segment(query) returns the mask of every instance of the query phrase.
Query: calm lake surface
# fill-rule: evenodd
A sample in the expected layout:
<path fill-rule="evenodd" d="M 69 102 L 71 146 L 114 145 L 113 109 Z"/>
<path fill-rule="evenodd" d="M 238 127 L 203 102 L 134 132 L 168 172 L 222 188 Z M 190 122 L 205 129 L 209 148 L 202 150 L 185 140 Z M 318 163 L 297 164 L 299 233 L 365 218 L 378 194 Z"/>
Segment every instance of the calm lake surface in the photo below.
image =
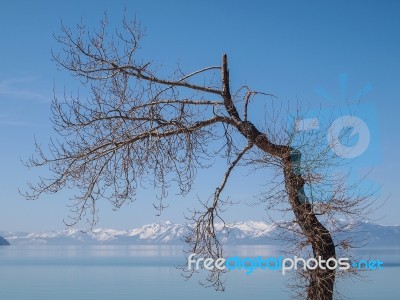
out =
<path fill-rule="evenodd" d="M 0 248 L 0 300 L 15 300 L 36 299 L 40 300 L 101 299 L 143 299 L 147 300 L 160 299 L 189 300 L 238 299 L 291 299 L 291 294 L 285 284 L 291 276 L 283 276 L 280 271 L 256 270 L 248 276 L 243 270 L 234 270 L 227 273 L 226 292 L 217 292 L 209 288 L 205 288 L 197 283 L 204 278 L 199 273 L 187 282 L 175 266 L 185 264 L 185 259 L 180 246 L 9 246 Z M 362 250 L 358 254 L 368 259 L 374 257 L 384 261 L 384 269 L 362 273 L 365 278 L 338 282 L 338 286 L 343 295 L 351 299 L 400 299 L 400 249 L 385 249 L 373 250 Z M 238 246 L 228 248 L 228 255 L 269 257 L 280 255 L 276 248 L 268 246 Z"/>

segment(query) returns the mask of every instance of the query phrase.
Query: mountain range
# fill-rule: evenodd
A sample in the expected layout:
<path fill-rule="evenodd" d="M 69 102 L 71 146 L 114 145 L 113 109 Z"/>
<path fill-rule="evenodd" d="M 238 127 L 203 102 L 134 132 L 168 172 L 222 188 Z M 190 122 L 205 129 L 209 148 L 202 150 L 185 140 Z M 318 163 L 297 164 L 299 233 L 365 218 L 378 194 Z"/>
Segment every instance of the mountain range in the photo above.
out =
<path fill-rule="evenodd" d="M 94 245 L 100 244 L 111 245 L 132 245 L 155 244 L 166 244 L 171 245 L 182 244 L 188 229 L 186 225 L 172 223 L 171 221 L 148 224 L 137 228 L 126 230 L 118 230 L 97 228 L 87 232 L 74 228 L 68 228 L 64 230 L 56 231 L 47 231 L 35 233 L 21 232 L 0 232 L 0 236 L 4 237 L 7 240 L 13 245 Z M 268 224 L 264 222 L 246 221 L 225 226 L 229 229 L 223 228 L 222 224 L 217 224 L 216 227 L 220 240 L 225 244 L 234 245 L 281 245 L 283 241 L 276 237 L 288 236 L 287 230 L 276 224 Z M 388 226 L 365 222 L 357 223 L 357 231 L 351 234 L 358 239 L 366 240 L 368 246 L 375 247 L 400 246 L 400 225 L 394 226 Z M 343 223 L 339 225 L 343 228 L 356 225 L 349 223 Z"/>

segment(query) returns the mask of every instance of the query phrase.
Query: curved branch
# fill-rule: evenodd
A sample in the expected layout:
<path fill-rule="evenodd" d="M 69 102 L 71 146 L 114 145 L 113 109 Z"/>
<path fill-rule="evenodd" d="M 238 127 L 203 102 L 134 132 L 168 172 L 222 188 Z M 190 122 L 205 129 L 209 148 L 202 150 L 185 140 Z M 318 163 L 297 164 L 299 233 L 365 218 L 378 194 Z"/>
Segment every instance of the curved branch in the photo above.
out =
<path fill-rule="evenodd" d="M 227 182 L 232 171 L 239 162 L 246 152 L 250 150 L 253 146 L 253 142 L 249 142 L 247 146 L 240 152 L 236 158 L 231 164 L 225 174 L 222 182 L 220 186 L 216 188 L 216 190 L 214 194 L 214 200 L 212 208 L 215 209 L 217 206 L 220 195 L 224 189 Z"/>
<path fill-rule="evenodd" d="M 244 120 L 245 122 L 249 119 L 247 118 L 248 114 L 248 106 L 250 99 L 251 96 L 254 96 L 258 94 L 260 95 L 269 96 L 277 98 L 275 95 L 267 93 L 255 91 L 251 91 L 249 89 L 246 93 L 245 97 L 244 112 Z"/>

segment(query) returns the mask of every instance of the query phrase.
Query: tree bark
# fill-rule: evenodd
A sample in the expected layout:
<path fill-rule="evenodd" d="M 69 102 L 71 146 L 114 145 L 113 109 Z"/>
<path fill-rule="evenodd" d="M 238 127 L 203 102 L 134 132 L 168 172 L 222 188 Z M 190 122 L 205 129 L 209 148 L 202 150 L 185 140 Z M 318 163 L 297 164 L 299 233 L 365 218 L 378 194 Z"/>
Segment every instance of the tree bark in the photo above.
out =
<path fill-rule="evenodd" d="M 320 223 L 312 209 L 312 207 L 304 193 L 304 180 L 301 176 L 298 165 L 301 161 L 301 155 L 298 150 L 294 150 L 291 155 L 283 159 L 286 190 L 289 196 L 289 201 L 296 218 L 296 220 L 303 233 L 307 238 L 312 247 L 314 258 L 326 261 L 330 258 L 336 258 L 335 252 L 335 248 L 332 237 L 329 231 Z M 314 270 L 310 270 L 310 280 L 307 292 L 307 299 L 312 300 L 331 300 L 333 297 L 333 292 L 335 277 L 335 270 L 317 268 Z"/>

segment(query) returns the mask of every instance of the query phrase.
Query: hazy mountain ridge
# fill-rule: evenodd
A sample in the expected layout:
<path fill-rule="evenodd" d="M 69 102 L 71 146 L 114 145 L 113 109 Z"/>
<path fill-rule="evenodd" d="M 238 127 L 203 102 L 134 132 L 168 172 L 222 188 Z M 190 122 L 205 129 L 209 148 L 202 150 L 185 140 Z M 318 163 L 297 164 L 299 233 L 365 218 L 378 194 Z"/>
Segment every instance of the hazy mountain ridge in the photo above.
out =
<path fill-rule="evenodd" d="M 2 237 L 0 235 L 0 246 L 10 245 L 8 241 Z"/>
<path fill-rule="evenodd" d="M 0 232 L 0 236 L 2 236 L 14 245 L 80 245 L 84 244 L 93 245 L 98 244 L 121 245 L 156 244 L 182 244 L 187 230 L 187 225 L 175 224 L 169 221 L 149 224 L 137 228 L 126 230 L 119 230 L 98 228 L 88 232 L 84 232 L 75 228 L 70 228 L 59 231 L 49 231 L 36 233 L 16 232 Z M 249 221 L 247 222 L 239 222 L 232 225 L 228 225 L 229 230 L 223 229 L 222 224 L 217 224 L 216 226 L 220 240 L 225 244 L 252 245 L 250 244 L 269 245 L 278 245 L 283 243 L 276 237 L 285 234 L 290 234 L 280 226 L 273 224 L 269 224 L 262 222 Z M 368 236 L 368 246 L 400 246 L 400 225 L 396 226 L 387 226 L 365 222 L 357 224 L 359 228 L 351 235 L 363 239 Z M 340 224 L 340 227 L 351 227 L 355 225 L 351 223 Z"/>

